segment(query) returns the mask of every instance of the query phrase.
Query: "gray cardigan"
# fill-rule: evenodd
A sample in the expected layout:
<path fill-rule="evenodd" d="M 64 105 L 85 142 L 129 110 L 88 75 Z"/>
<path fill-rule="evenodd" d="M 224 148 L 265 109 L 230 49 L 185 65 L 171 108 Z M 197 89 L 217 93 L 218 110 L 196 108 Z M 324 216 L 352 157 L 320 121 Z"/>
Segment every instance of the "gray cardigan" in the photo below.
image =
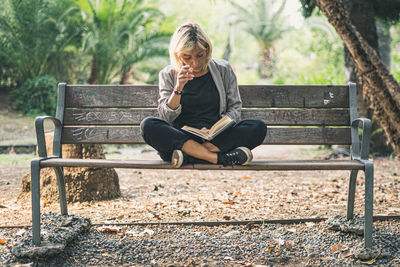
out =
<path fill-rule="evenodd" d="M 240 122 L 242 104 L 237 83 L 236 76 L 228 62 L 224 60 L 218 60 L 212 59 L 208 66 L 219 93 L 220 99 L 220 108 L 219 112 L 221 116 L 227 115 L 235 121 Z M 181 104 L 176 110 L 171 109 L 167 104 L 175 86 L 177 81 L 177 71 L 170 65 L 159 72 L 159 90 L 158 111 L 160 118 L 171 124 L 180 114 L 182 110 Z"/>

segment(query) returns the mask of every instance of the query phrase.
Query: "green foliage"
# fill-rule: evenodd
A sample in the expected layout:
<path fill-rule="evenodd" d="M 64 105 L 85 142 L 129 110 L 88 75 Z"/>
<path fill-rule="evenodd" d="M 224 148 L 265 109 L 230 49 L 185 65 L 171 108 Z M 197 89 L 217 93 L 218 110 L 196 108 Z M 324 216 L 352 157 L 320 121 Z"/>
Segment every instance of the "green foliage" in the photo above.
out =
<path fill-rule="evenodd" d="M 304 26 L 296 31 L 291 32 L 277 45 L 278 62 L 276 71 L 272 83 L 277 84 L 345 84 L 344 65 L 344 58 L 343 43 L 330 24 L 323 17 L 313 16 L 305 21 Z"/>
<path fill-rule="evenodd" d="M 79 0 L 75 2 L 81 11 L 85 26 L 85 31 L 83 37 L 82 49 L 92 57 L 93 63 L 91 76 L 93 80 L 91 82 L 103 84 L 112 83 L 114 79 L 122 74 L 125 69 L 134 64 L 149 58 L 158 56 L 165 57 L 168 55 L 167 45 L 171 33 L 160 31 L 164 16 L 156 7 L 147 5 L 141 0 L 134 0 L 130 1 L 122 0 L 101 0 L 97 1 L 87 0 Z"/>
<path fill-rule="evenodd" d="M 234 13 L 235 18 L 235 23 L 240 26 L 255 39 L 262 49 L 269 49 L 275 41 L 281 38 L 283 34 L 289 29 L 285 23 L 282 13 L 286 4 L 286 0 L 281 3 L 275 11 L 274 7 L 278 1 L 274 0 L 253 0 L 249 6 L 245 8 L 233 1 L 229 1 L 236 8 L 236 13 Z"/>
<path fill-rule="evenodd" d="M 311 16 L 316 7 L 316 4 L 314 0 L 298 0 L 301 2 L 302 8 L 302 13 L 305 18 L 307 18 Z"/>
<path fill-rule="evenodd" d="M 283 15 L 284 7 L 285 9 L 286 0 L 281 1 L 279 2 L 275 0 L 252 0 L 249 5 L 245 8 L 235 2 L 234 0 L 229 1 L 236 11 L 233 15 L 233 24 L 240 29 L 242 29 L 253 37 L 260 49 L 260 57 L 258 69 L 261 77 L 265 78 L 273 76 L 272 75 L 275 64 L 274 51 L 274 45 L 289 29 Z"/>
<path fill-rule="evenodd" d="M 78 27 L 75 15 L 77 10 L 71 8 L 71 0 L 60 0 L 56 1 L 44 0 L 3 0 L 0 18 L 0 59 L 6 64 L 2 66 L 1 78 L 6 77 L 10 79 L 12 84 L 19 86 L 27 79 L 48 74 L 61 78 L 60 70 L 65 70 L 64 60 L 71 56 L 67 48 L 77 40 L 80 27 Z"/>
<path fill-rule="evenodd" d="M 36 77 L 32 79 L 27 79 L 21 87 L 14 89 L 11 93 L 11 98 L 13 101 L 13 103 L 18 110 L 24 114 L 34 117 L 41 114 L 50 115 L 54 116 L 55 114 L 57 103 L 57 94 L 56 90 L 57 86 L 57 82 L 54 77 L 47 75 L 39 77 Z"/>

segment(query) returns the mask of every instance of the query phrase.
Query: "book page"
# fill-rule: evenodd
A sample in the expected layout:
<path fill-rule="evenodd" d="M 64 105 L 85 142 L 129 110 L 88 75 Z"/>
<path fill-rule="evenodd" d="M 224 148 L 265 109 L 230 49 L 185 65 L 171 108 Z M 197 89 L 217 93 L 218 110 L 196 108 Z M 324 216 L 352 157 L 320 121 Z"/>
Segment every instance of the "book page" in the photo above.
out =
<path fill-rule="evenodd" d="M 183 126 L 182 129 L 189 132 L 199 136 L 205 139 L 209 139 L 210 135 L 204 132 L 199 129 L 193 127 L 187 126 Z"/>
<path fill-rule="evenodd" d="M 211 127 L 210 132 L 209 130 L 210 135 L 212 135 L 217 132 L 224 127 L 232 122 L 232 119 L 228 116 L 224 116 L 223 118 L 218 121 Z"/>

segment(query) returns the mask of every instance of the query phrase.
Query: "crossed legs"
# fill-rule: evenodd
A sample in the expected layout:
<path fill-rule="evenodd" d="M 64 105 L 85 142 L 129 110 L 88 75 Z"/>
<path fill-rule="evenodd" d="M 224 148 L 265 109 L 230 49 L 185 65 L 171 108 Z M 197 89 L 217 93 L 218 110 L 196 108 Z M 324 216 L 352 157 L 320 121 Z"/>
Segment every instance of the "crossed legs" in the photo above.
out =
<path fill-rule="evenodd" d="M 236 126 L 225 131 L 209 142 L 205 142 L 200 138 L 196 136 L 188 134 L 179 129 L 175 128 L 166 122 L 160 119 L 152 117 L 148 117 L 141 122 L 142 135 L 145 141 L 159 152 L 161 158 L 166 161 L 171 161 L 172 154 L 174 150 L 181 150 L 187 155 L 195 161 L 197 159 L 216 164 L 218 161 L 218 153 L 227 153 L 239 147 L 244 147 L 250 150 L 259 145 L 264 141 L 267 129 L 264 123 L 259 120 L 246 120 L 239 123 Z"/>

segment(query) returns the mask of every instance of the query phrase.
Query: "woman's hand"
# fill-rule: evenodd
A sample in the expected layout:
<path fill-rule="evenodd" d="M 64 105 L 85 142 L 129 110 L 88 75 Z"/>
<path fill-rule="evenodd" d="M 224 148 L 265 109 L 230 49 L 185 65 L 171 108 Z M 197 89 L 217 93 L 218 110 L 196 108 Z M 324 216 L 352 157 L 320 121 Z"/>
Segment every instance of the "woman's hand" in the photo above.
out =
<path fill-rule="evenodd" d="M 209 132 L 210 130 L 204 127 L 200 130 L 202 131 L 208 134 L 209 134 Z"/>
<path fill-rule="evenodd" d="M 193 79 L 194 75 L 193 74 L 193 68 L 188 65 L 184 65 L 180 70 L 178 73 L 177 82 L 177 84 L 175 90 L 182 91 L 184 86 L 188 81 Z"/>

